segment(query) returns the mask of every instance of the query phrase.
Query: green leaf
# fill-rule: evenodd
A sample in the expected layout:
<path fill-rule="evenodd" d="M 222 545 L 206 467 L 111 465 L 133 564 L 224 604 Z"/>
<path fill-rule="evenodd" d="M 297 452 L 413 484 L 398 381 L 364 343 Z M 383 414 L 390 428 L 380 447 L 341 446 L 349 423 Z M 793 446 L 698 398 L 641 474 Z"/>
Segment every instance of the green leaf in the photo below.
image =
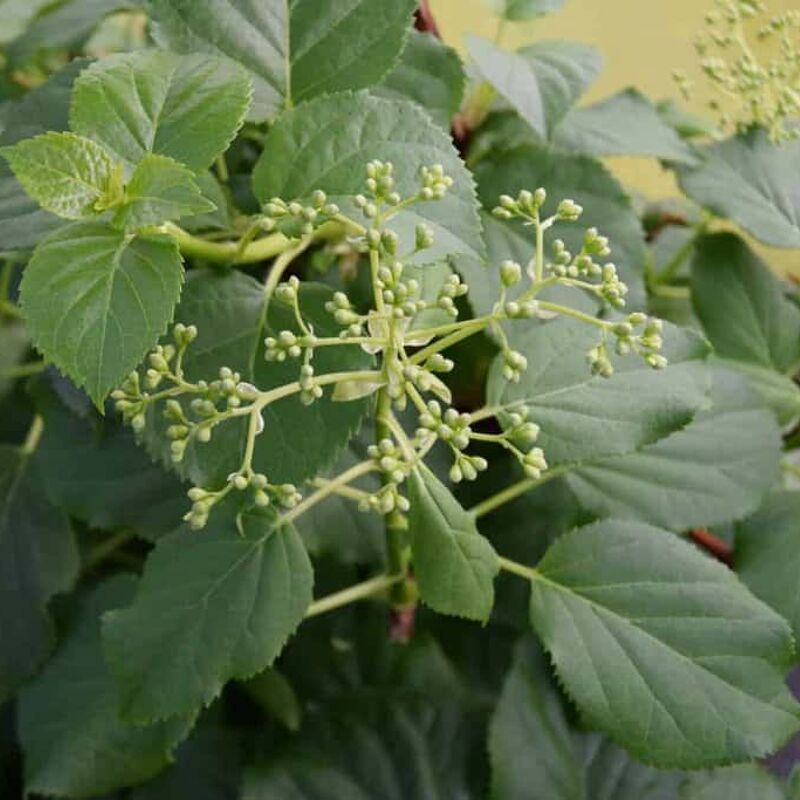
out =
<path fill-rule="evenodd" d="M 130 432 L 89 410 L 88 418 L 82 418 L 70 412 L 50 385 L 47 377 L 34 380 L 31 390 L 37 411 L 45 421 L 45 432 L 37 452 L 37 459 L 49 491 L 58 504 L 72 516 L 99 530 L 121 528 L 130 528 L 138 535 L 152 541 L 175 530 L 187 508 L 185 490 L 177 479 L 152 462 L 144 451 L 137 446 Z"/>
<path fill-rule="evenodd" d="M 492 765 L 493 800 L 629 800 L 674 800 L 680 776 L 673 772 L 656 770 L 637 762 L 602 736 L 573 733 L 568 727 L 562 701 L 552 684 L 551 675 L 540 648 L 530 637 L 518 641 L 512 663 L 490 725 L 489 748 Z"/>
<path fill-rule="evenodd" d="M 740 361 L 719 360 L 720 364 L 724 367 L 740 373 L 746 377 L 754 390 L 773 411 L 781 425 L 788 425 L 800 415 L 800 387 L 791 377 L 761 366 Z"/>
<path fill-rule="evenodd" d="M 497 555 L 487 540 L 479 533 L 473 516 L 463 509 L 450 492 L 423 463 L 409 475 L 408 490 L 410 505 L 408 528 L 413 554 L 414 569 L 421 599 L 437 612 L 482 621 L 488 620 L 494 603 L 494 579 L 499 571 Z"/>
<path fill-rule="evenodd" d="M 693 164 L 698 161 L 693 151 L 663 119 L 649 99 L 635 89 L 629 88 L 605 100 L 590 106 L 569 111 L 559 124 L 554 134 L 554 143 L 558 148 L 596 156 L 612 156 L 623 155 L 648 156 L 671 161 Z"/>
<path fill-rule="evenodd" d="M 291 34 L 290 57 L 291 65 L 290 96 L 294 103 L 327 93 L 366 87 L 379 83 L 391 69 L 403 49 L 416 0 L 346 0 L 342 2 L 321 4 L 316 0 L 293 0 L 290 4 L 290 24 Z"/>
<path fill-rule="evenodd" d="M 455 184 L 443 200 L 418 203 L 397 213 L 392 222 L 402 241 L 401 249 L 413 250 L 416 224 L 424 222 L 433 229 L 436 239 L 434 246 L 425 252 L 426 261 L 435 260 L 452 253 L 482 254 L 480 227 L 471 177 L 456 153 L 448 134 L 438 128 L 416 104 L 375 97 L 363 92 L 318 98 L 286 112 L 270 129 L 263 154 L 253 172 L 254 195 L 262 202 L 276 195 L 287 199 L 305 197 L 317 189 L 325 190 L 333 201 L 355 211 L 350 198 L 363 190 L 366 163 L 374 159 L 394 162 L 396 189 L 404 198 L 419 192 L 419 167 L 440 163 Z"/>
<path fill-rule="evenodd" d="M 45 357 L 86 390 L 99 408 L 108 393 L 137 365 L 167 327 L 180 293 L 183 276 L 179 251 L 173 240 L 165 236 L 139 236 L 131 238 L 103 223 L 82 221 L 54 233 L 40 243 L 25 271 L 21 287 L 21 302 L 32 341 Z"/>
<path fill-rule="evenodd" d="M 281 672 L 274 668 L 269 668 L 245 683 L 243 688 L 269 716 L 280 722 L 289 730 L 295 733 L 300 730 L 303 712 L 301 702 L 287 678 Z"/>
<path fill-rule="evenodd" d="M 11 447 L 0 444 L 0 702 L 8 698 L 45 658 L 53 642 L 52 624 L 46 609 L 48 601 L 56 594 L 70 589 L 78 573 L 78 551 L 66 514 L 48 500 L 43 480 L 30 457 Z"/>
<path fill-rule="evenodd" d="M 563 41 L 540 42 L 515 52 L 510 52 L 476 36 L 468 35 L 466 41 L 468 50 L 479 72 L 542 138 L 548 138 L 559 122 L 595 79 L 602 68 L 602 60 L 595 48 L 580 43 Z"/>
<path fill-rule="evenodd" d="M 125 190 L 125 200 L 114 216 L 114 225 L 129 230 L 147 227 L 188 216 L 212 212 L 217 207 L 202 195 L 191 170 L 170 158 L 154 154 L 147 154 L 137 165 Z"/>
<path fill-rule="evenodd" d="M 786 796 L 779 782 L 764 769 L 755 765 L 744 764 L 691 775 L 681 789 L 680 800 L 755 800 L 785 800 Z"/>
<path fill-rule="evenodd" d="M 539 187 L 545 187 L 549 195 L 544 214 L 555 213 L 557 203 L 563 198 L 571 198 L 585 209 L 578 223 L 557 223 L 550 229 L 550 239 L 562 239 L 571 252 L 579 252 L 586 228 L 595 227 L 610 240 L 611 257 L 619 270 L 621 277 L 629 286 L 628 307 L 634 309 L 644 307 L 646 300 L 642 275 L 648 257 L 641 223 L 631 204 L 631 200 L 617 181 L 599 162 L 587 157 L 553 152 L 542 146 L 528 145 L 490 152 L 475 165 L 474 172 L 478 183 L 481 202 L 488 210 L 495 207 L 501 194 L 515 195 L 523 188 L 532 191 Z M 529 228 L 511 223 L 510 228 L 530 242 L 529 258 L 534 254 L 534 240 Z"/>
<path fill-rule="evenodd" d="M 268 475 L 272 481 L 297 483 L 315 476 L 331 465 L 356 432 L 370 407 L 370 397 L 340 403 L 333 399 L 333 389 L 326 389 L 322 398 L 305 407 L 295 395 L 268 405 L 263 412 L 265 428 L 257 440 L 254 464 L 256 469 Z M 304 319 L 313 326 L 316 335 L 323 337 L 337 336 L 340 329 L 325 305 L 333 296 L 332 288 L 304 281 L 299 292 L 299 305 Z M 315 353 L 314 366 L 315 374 L 368 370 L 374 367 L 374 359 L 359 347 L 324 347 Z M 299 379 L 299 361 L 267 362 L 263 356 L 263 347 L 259 347 L 253 372 L 255 385 L 265 391 Z M 268 309 L 266 335 L 274 335 L 283 330 L 301 333 L 291 308 L 274 300 Z"/>
<path fill-rule="evenodd" d="M 130 726 L 119 718 L 116 705 L 115 686 L 101 655 L 100 620 L 102 612 L 131 600 L 136 582 L 132 576 L 117 576 L 80 600 L 73 620 L 58 650 L 43 670 L 21 693 L 18 713 L 20 739 L 25 753 L 25 784 L 28 792 L 71 797 L 93 796 L 144 781 L 156 774 L 171 761 L 173 748 L 188 734 L 192 721 L 184 717 L 148 727 Z"/>
<path fill-rule="evenodd" d="M 201 536 L 184 529 L 160 540 L 147 560 L 141 583 L 131 607 L 107 614 L 104 621 L 105 655 L 118 683 L 123 717 L 139 723 L 192 713 L 215 698 L 229 679 L 251 677 L 272 663 L 303 618 L 312 598 L 313 572 L 298 532 L 290 525 L 277 525 L 274 513 L 248 512 L 241 517 L 241 531 L 232 515 L 219 510 Z"/>
<path fill-rule="evenodd" d="M 219 154 L 227 149 L 243 122 L 251 97 L 250 81 L 244 71 L 228 61 L 205 55 L 179 56 L 155 49 L 106 57 L 86 69 L 75 82 L 70 118 L 72 130 L 100 143 L 118 158 L 130 165 L 135 165 L 149 152 L 170 157 L 198 172 L 208 168 Z"/>
<path fill-rule="evenodd" d="M 8 162 L 17 178 L 29 195 L 39 203 L 42 208 L 61 217 L 74 220 L 97 215 L 113 197 L 115 188 L 121 188 L 114 164 L 106 151 L 90 139 L 69 133 L 45 133 L 30 139 L 25 139 L 10 147 L 3 147 L 0 153 Z"/>
<path fill-rule="evenodd" d="M 794 190 L 794 176 L 800 168 L 800 141 L 793 141 L 777 146 L 770 142 L 765 131 L 756 128 L 750 132 L 725 141 L 713 143 L 700 151 L 705 160 L 696 167 L 682 167 L 677 170 L 682 189 L 691 199 L 720 216 L 729 217 L 757 239 L 769 245 L 787 248 L 800 248 L 800 198 Z"/>
<path fill-rule="evenodd" d="M 465 77 L 462 63 L 456 52 L 431 34 L 412 30 L 399 61 L 392 70 L 373 91 L 377 95 L 393 99 L 408 99 L 417 103 L 428 112 L 435 122 L 446 130 L 450 128 L 452 117 L 459 111 L 464 92 Z"/>
<path fill-rule="evenodd" d="M 790 622 L 796 635 L 800 634 L 800 597 L 797 590 L 797 571 L 800 559 L 800 492 L 778 492 L 768 496 L 763 505 L 752 515 L 736 525 L 736 571 L 753 593 L 773 608 Z"/>
<path fill-rule="evenodd" d="M 0 12 L 3 16 L 4 26 L 0 34 L 0 44 L 6 45 L 22 34 L 30 23 L 42 9 L 49 4 L 50 0 L 0 0 Z"/>
<path fill-rule="evenodd" d="M 568 727 L 561 701 L 553 687 L 541 650 L 531 638 L 524 638 L 516 645 L 513 661 L 491 721 L 488 746 L 492 767 L 492 800 L 512 800 L 525 797 L 529 800 L 582 800 L 587 797 L 585 775 L 582 768 L 580 749 Z"/>
<path fill-rule="evenodd" d="M 86 60 L 76 59 L 18 101 L 10 105 L 5 128 L 0 135 L 0 145 L 11 145 L 23 139 L 50 131 L 65 131 L 69 126 L 68 118 L 70 97 L 75 76 L 86 66 Z M 55 228 L 64 224 L 61 219 L 41 209 L 38 203 L 30 198 L 4 161 L 0 161 L 0 253 L 32 248 L 45 235 Z"/>
<path fill-rule="evenodd" d="M 151 781 L 132 790 L 130 800 L 238 800 L 241 780 L 241 758 L 237 730 L 221 727 L 201 720 L 188 739 L 178 747 L 174 764 Z"/>
<path fill-rule="evenodd" d="M 359 89 L 379 83 L 394 65 L 403 48 L 415 0 L 349 0 L 339 3 L 320 4 L 315 0 L 286 0 L 263 7 L 248 0 L 150 0 L 150 7 L 156 23 L 155 36 L 161 44 L 179 52 L 202 52 L 225 56 L 245 67 L 253 79 L 254 97 L 250 118 L 259 121 L 272 118 L 282 108 L 316 96 L 348 89 Z"/>
<path fill-rule="evenodd" d="M 288 79 L 289 19 L 289 0 L 269 4 L 255 3 L 250 0 L 149 0 L 149 8 L 154 24 L 154 35 L 157 43 L 179 53 L 203 53 L 226 58 L 247 69 L 253 85 L 253 101 L 249 111 L 249 119 L 260 120 L 270 118 L 283 106 Z"/>
<path fill-rule="evenodd" d="M 532 582 L 530 610 L 532 623 L 551 655 L 560 679 L 590 725 L 601 729 L 643 761 L 661 767 L 696 768 L 760 757 L 772 752 L 800 727 L 796 705 L 783 681 L 794 654 L 791 633 L 786 622 L 748 592 L 729 570 L 671 534 L 641 523 L 610 520 L 582 528 L 557 540 L 537 567 Z"/>
<path fill-rule="evenodd" d="M 506 19 L 513 21 L 526 21 L 561 9 L 564 5 L 566 0 L 501 0 L 502 4 L 502 8 L 501 15 Z"/>
<path fill-rule="evenodd" d="M 782 284 L 742 240 L 730 232 L 701 237 L 697 244 L 692 265 L 692 296 L 695 310 L 710 341 L 721 358 L 755 364 L 782 372 L 796 370 L 800 364 L 800 309 L 784 296 Z"/>
<path fill-rule="evenodd" d="M 712 370 L 711 408 L 700 412 L 687 427 L 636 452 L 578 465 L 567 474 L 566 480 L 583 507 L 599 515 L 640 519 L 668 529 L 681 530 L 690 527 L 722 523 L 741 518 L 755 509 L 780 475 L 780 432 L 772 415 L 740 376 L 720 368 Z"/>
<path fill-rule="evenodd" d="M 23 358 L 28 350 L 30 345 L 26 330 L 22 323 L 13 321 L 6 323 L 0 323 L 0 400 L 10 390 L 14 383 L 14 378 L 9 377 L 10 370 L 17 366 Z"/>
<path fill-rule="evenodd" d="M 227 230 L 231 228 L 232 224 L 228 198 L 220 183 L 211 172 L 204 172 L 195 176 L 195 181 L 203 197 L 214 206 L 214 210 L 210 212 L 193 216 L 182 220 L 181 227 L 190 232 L 194 232 L 212 229 L 221 230 Z"/>
<path fill-rule="evenodd" d="M 548 323 L 529 326 L 512 338 L 512 345 L 528 359 L 529 366 L 519 383 L 508 382 L 502 374 L 502 356 L 497 357 L 491 369 L 487 388 L 489 405 L 500 406 L 522 402 L 530 411 L 530 419 L 542 427 L 538 442 L 551 465 L 576 464 L 607 456 L 630 453 L 687 425 L 699 410 L 708 405 L 709 378 L 703 361 L 709 350 L 698 336 L 666 324 L 664 354 L 671 360 L 667 370 L 655 371 L 636 356 L 617 358 L 613 377 L 593 376 L 586 362 L 586 352 L 598 342 L 598 331 L 581 321 L 563 318 Z"/>
<path fill-rule="evenodd" d="M 61 49 L 75 51 L 80 49 L 105 16 L 118 11 L 136 11 L 142 4 L 137 0 L 69 0 L 69 2 L 53 4 L 49 3 L 47 8 L 33 23 L 24 34 L 15 40 L 8 48 L 8 56 L 14 65 L 25 65 L 34 59 L 41 51 Z"/>

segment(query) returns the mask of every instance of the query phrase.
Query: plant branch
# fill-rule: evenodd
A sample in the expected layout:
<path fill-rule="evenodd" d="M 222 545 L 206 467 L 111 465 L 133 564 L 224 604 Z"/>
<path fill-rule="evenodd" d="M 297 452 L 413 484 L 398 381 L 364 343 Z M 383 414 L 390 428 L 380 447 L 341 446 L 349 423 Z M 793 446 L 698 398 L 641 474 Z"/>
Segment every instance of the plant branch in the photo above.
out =
<path fill-rule="evenodd" d="M 86 557 L 82 566 L 82 572 L 88 572 L 94 569 L 110 557 L 119 549 L 126 544 L 136 538 L 135 532 L 131 530 L 123 530 L 99 543 L 87 553 Z"/>
<path fill-rule="evenodd" d="M 33 420 L 21 448 L 22 453 L 26 455 L 30 455 L 34 453 L 38 447 L 44 430 L 44 421 L 41 415 L 36 415 Z"/>
<path fill-rule="evenodd" d="M 405 578 L 402 574 L 394 575 L 386 575 L 378 576 L 322 598 L 312 603 L 306 611 L 306 618 L 317 616 L 367 598 L 384 593 L 399 583 Z"/>
<path fill-rule="evenodd" d="M 24 364 L 9 367 L 0 371 L 0 379 L 14 379 L 37 374 L 45 369 L 47 365 L 43 360 L 38 362 L 31 362 Z"/>
<path fill-rule="evenodd" d="M 528 567 L 512 560 L 498 556 L 498 560 L 501 568 L 505 571 L 519 576 L 527 580 L 532 580 L 536 578 L 538 574 L 534 568 Z"/>
<path fill-rule="evenodd" d="M 526 478 L 504 489 L 473 507 L 470 511 L 477 519 L 489 514 L 504 505 L 557 477 L 567 470 L 563 467 L 556 467 L 549 470 L 538 479 Z"/>

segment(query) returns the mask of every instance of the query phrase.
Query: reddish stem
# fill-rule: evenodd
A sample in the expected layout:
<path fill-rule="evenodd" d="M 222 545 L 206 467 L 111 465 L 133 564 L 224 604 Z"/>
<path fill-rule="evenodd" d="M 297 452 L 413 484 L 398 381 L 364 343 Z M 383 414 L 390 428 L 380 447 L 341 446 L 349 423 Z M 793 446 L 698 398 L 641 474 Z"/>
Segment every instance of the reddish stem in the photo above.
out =
<path fill-rule="evenodd" d="M 732 565 L 734 556 L 733 549 L 728 543 L 717 537 L 704 528 L 697 528 L 690 531 L 690 537 L 697 545 L 722 562 L 730 566 Z"/>
<path fill-rule="evenodd" d="M 429 0 L 420 0 L 420 4 L 416 13 L 415 26 L 418 30 L 425 32 L 429 32 L 436 37 L 441 39 L 441 33 L 430 9 Z"/>

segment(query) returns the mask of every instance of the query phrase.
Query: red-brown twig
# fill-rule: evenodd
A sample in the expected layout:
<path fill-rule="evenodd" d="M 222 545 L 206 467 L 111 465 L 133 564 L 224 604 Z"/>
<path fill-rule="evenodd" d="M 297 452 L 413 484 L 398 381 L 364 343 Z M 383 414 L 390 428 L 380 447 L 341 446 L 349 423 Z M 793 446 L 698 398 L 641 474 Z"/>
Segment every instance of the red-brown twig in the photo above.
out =
<path fill-rule="evenodd" d="M 415 26 L 419 31 L 428 32 L 441 39 L 441 35 L 437 24 L 430 9 L 428 0 L 420 0 L 420 4 L 416 13 Z"/>
<path fill-rule="evenodd" d="M 690 538 L 700 547 L 720 561 L 730 566 L 732 565 L 734 556 L 733 549 L 729 544 L 703 528 L 697 528 L 690 531 Z"/>

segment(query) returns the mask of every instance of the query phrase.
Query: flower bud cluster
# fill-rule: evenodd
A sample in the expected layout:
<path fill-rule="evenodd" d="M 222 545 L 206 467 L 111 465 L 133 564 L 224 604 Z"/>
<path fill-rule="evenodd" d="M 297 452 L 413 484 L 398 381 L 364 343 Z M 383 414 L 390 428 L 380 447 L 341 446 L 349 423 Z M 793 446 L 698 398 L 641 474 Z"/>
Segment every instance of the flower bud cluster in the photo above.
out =
<path fill-rule="evenodd" d="M 339 334 L 341 338 L 358 337 L 364 334 L 364 324 L 366 317 L 357 313 L 354 309 L 348 296 L 343 292 L 337 291 L 331 300 L 326 302 L 325 309 L 343 329 Z"/>
<path fill-rule="evenodd" d="M 742 132 L 754 125 L 766 129 L 774 143 L 798 136 L 795 122 L 800 112 L 800 12 L 796 9 L 770 17 L 766 4 L 760 0 L 715 0 L 715 8 L 705 16 L 706 31 L 698 37 L 695 45 L 700 58 L 701 69 L 718 96 L 708 103 L 723 128 L 732 127 Z M 675 71 L 674 76 L 684 95 L 691 95 L 691 84 L 683 71 Z M 752 27 L 754 35 L 748 36 Z"/>
<path fill-rule="evenodd" d="M 455 304 L 455 300 L 466 295 L 469 291 L 469 287 L 461 281 L 460 276 L 456 273 L 451 273 L 445 281 L 438 294 L 437 301 L 437 306 L 455 319 L 458 317 L 458 311 Z"/>
<path fill-rule="evenodd" d="M 659 370 L 666 368 L 668 361 L 660 352 L 663 345 L 662 332 L 663 324 L 660 319 L 648 317 L 645 313 L 636 312 L 627 316 L 624 320 L 609 324 L 606 330 L 616 338 L 615 351 L 620 355 L 627 355 L 632 352 L 640 355 L 651 368 Z M 605 337 L 601 342 L 591 348 L 587 353 L 587 358 L 593 373 L 605 377 L 610 377 L 615 372 L 610 358 Z"/>
<path fill-rule="evenodd" d="M 510 220 L 514 218 L 519 218 L 533 222 L 539 219 L 540 211 L 547 198 L 547 194 L 544 188 L 538 188 L 534 193 L 524 189 L 519 193 L 516 199 L 509 195 L 500 195 L 499 204 L 493 211 L 494 216 L 503 220 Z"/>
<path fill-rule="evenodd" d="M 367 454 L 375 463 L 383 478 L 383 485 L 381 489 L 365 498 L 361 504 L 361 509 L 365 511 L 373 510 L 383 515 L 388 515 L 396 512 L 405 513 L 409 510 L 410 506 L 408 499 L 400 493 L 399 487 L 406 479 L 413 465 L 409 464 L 402 450 L 392 439 L 384 438 L 368 448 Z"/>
<path fill-rule="evenodd" d="M 333 203 L 329 203 L 325 192 L 318 190 L 312 193 L 309 202 L 305 203 L 297 200 L 287 202 L 278 197 L 271 198 L 263 207 L 264 220 L 263 227 L 268 231 L 286 227 L 291 233 L 292 227 L 298 228 L 299 232 L 304 235 L 310 235 L 323 224 L 337 217 L 340 213 L 339 207 Z"/>
<path fill-rule="evenodd" d="M 440 163 L 430 166 L 423 166 L 420 170 L 420 176 L 422 184 L 418 197 L 418 199 L 425 201 L 443 199 L 453 184 L 453 180 L 450 176 L 446 175 L 443 167 Z"/>

